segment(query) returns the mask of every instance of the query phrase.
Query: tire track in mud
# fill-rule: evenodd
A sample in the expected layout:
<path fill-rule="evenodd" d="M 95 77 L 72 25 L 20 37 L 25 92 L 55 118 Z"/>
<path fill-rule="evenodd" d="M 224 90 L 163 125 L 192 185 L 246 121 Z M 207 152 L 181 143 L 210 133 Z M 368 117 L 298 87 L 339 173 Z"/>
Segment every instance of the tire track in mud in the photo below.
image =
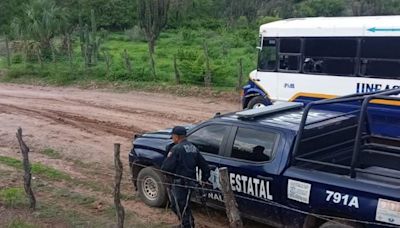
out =
<path fill-rule="evenodd" d="M 83 100 L 68 98 L 58 99 L 54 98 L 38 97 L 34 97 L 14 96 L 10 95 L 0 94 L 0 97 L 5 97 L 17 99 L 22 99 L 39 100 L 55 102 L 78 106 L 91 107 L 110 111 L 114 111 L 122 113 L 127 113 L 135 115 L 144 115 L 149 117 L 167 119 L 167 120 L 180 121 L 190 123 L 196 122 L 201 120 L 201 118 L 187 117 L 180 116 L 176 114 L 171 113 L 159 112 L 145 109 L 141 108 L 130 108 L 124 107 L 117 105 L 109 105 L 109 106 L 98 104 L 92 101 Z"/>
<path fill-rule="evenodd" d="M 74 127 L 86 132 L 94 134 L 98 132 L 106 133 L 119 136 L 125 138 L 132 138 L 133 134 L 138 133 L 144 132 L 144 130 L 135 126 L 126 126 L 121 124 L 108 121 L 97 120 L 74 114 L 60 111 L 56 111 L 47 109 L 40 110 L 30 109 L 19 107 L 14 105 L 6 104 L 0 104 L 0 113 L 15 114 L 22 114 L 37 118 L 42 118 L 49 119 L 57 123 Z"/>

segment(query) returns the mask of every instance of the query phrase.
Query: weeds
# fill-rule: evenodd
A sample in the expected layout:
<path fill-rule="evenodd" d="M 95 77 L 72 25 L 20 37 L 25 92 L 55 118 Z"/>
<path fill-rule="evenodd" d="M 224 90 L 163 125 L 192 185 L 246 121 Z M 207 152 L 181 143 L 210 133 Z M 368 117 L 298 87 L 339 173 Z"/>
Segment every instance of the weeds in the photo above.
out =
<path fill-rule="evenodd" d="M 31 163 L 31 168 L 32 174 L 42 176 L 49 179 L 56 180 L 71 180 L 72 178 L 67 174 L 63 172 L 47 166 L 40 163 L 33 163 L 32 165 Z M 21 161 L 14 158 L 4 156 L 0 156 L 0 163 L 19 169 L 22 169 L 22 163 Z"/>
<path fill-rule="evenodd" d="M 11 188 L 7 188 L 0 190 L 0 200 L 7 206 L 5 207 L 14 208 L 19 207 L 24 205 L 27 204 L 27 199 L 26 201 L 25 193 L 23 188 L 13 187 L 9 187 Z"/>
<path fill-rule="evenodd" d="M 37 228 L 39 227 L 35 225 L 27 222 L 20 218 L 15 218 L 17 219 L 13 219 L 7 226 L 7 228 Z"/>
<path fill-rule="evenodd" d="M 45 149 L 40 151 L 40 153 L 45 155 L 51 158 L 56 159 L 60 159 L 62 157 L 60 153 L 57 151 L 51 148 L 45 148 Z"/>

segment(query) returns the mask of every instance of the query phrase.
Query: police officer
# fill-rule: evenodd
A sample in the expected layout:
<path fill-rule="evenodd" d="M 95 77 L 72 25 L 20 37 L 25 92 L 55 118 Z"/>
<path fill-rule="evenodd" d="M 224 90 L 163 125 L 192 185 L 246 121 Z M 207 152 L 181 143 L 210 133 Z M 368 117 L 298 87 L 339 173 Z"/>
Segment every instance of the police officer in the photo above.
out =
<path fill-rule="evenodd" d="M 176 175 L 172 175 L 172 185 L 170 193 L 170 198 L 172 210 L 177 214 L 183 228 L 194 228 L 194 219 L 192 215 L 190 204 L 190 197 L 194 186 L 196 186 L 195 180 L 196 178 L 196 166 L 198 166 L 202 171 L 201 185 L 206 182 L 210 176 L 210 171 L 207 163 L 196 147 L 191 143 L 186 140 L 186 129 L 181 126 L 175 126 L 172 131 L 172 139 L 175 145 L 171 149 L 163 163 L 161 169 Z"/>

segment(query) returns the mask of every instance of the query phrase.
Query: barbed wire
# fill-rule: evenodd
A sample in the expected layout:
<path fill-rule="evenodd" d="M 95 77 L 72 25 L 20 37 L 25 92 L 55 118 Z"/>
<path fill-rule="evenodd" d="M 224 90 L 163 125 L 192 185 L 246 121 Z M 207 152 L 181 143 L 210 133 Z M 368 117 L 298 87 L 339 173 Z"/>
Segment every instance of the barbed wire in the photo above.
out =
<path fill-rule="evenodd" d="M 299 213 L 315 217 L 329 222 L 333 222 L 339 224 L 343 224 L 336 220 L 351 222 L 356 223 L 360 223 L 368 225 L 376 225 L 390 227 L 400 227 L 396 225 L 386 224 L 378 222 L 371 222 L 362 220 L 326 215 L 319 214 L 305 211 L 287 206 L 274 201 L 266 200 L 260 198 L 255 196 L 253 197 L 249 197 L 237 194 L 235 194 L 235 197 L 256 202 L 289 210 Z M 179 184 L 171 183 L 160 181 L 156 181 L 156 183 L 165 185 L 170 186 L 176 186 L 185 188 L 189 188 L 195 190 L 207 192 L 222 193 L 220 190 L 194 186 L 190 186 Z M 188 177 L 165 171 L 154 167 L 151 167 L 155 170 L 162 173 L 180 178 L 198 182 L 198 180 L 193 178 Z M 132 184 L 132 181 L 144 181 L 144 179 L 132 178 L 130 183 Z M 139 163 L 133 163 L 131 164 L 140 166 L 144 168 L 149 166 L 144 165 Z M 210 182 L 205 184 L 211 186 Z"/>

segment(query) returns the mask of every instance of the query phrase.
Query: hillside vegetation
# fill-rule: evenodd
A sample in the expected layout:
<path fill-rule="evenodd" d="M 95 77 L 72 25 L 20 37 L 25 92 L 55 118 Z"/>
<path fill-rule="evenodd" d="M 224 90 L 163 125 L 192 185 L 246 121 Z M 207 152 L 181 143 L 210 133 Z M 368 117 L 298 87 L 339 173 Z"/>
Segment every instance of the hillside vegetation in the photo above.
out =
<path fill-rule="evenodd" d="M 0 30 L 5 32 L 0 37 L 0 69 L 3 81 L 30 83 L 41 83 L 57 85 L 82 84 L 115 84 L 131 84 L 136 87 L 142 87 L 146 85 L 169 85 L 176 84 L 221 87 L 234 87 L 238 85 L 238 75 L 243 73 L 245 82 L 246 76 L 256 65 L 257 56 L 258 28 L 261 24 L 284 18 L 318 16 L 384 15 L 400 13 L 400 0 L 375 1 L 367 0 L 271 0 L 267 1 L 257 0 L 92 0 L 71 0 L 67 1 L 51 0 L 16 0 L 14 1 L 1 1 Z"/>

